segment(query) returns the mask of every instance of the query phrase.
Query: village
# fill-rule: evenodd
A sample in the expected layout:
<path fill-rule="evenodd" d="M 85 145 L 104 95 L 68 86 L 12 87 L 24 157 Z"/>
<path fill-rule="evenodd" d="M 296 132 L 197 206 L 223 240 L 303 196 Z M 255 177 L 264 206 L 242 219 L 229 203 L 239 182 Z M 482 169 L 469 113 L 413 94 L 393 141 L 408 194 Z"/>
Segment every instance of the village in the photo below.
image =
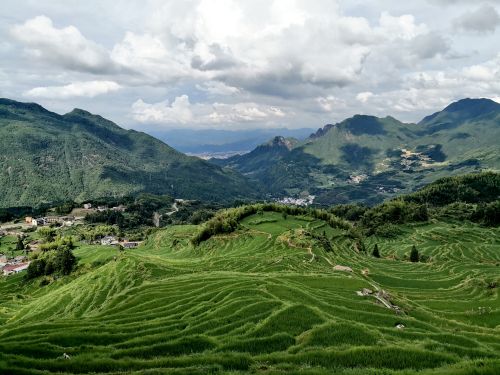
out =
<path fill-rule="evenodd" d="M 8 223 L 0 224 L 0 275 L 7 276 L 14 275 L 27 270 L 30 264 L 30 255 L 40 252 L 40 245 L 44 242 L 35 235 L 40 228 L 47 227 L 61 230 L 85 224 L 85 216 L 90 213 L 99 212 L 110 210 L 113 211 L 124 212 L 126 207 L 122 205 L 109 208 L 105 206 L 98 206 L 94 208 L 91 203 L 85 203 L 79 208 L 73 209 L 71 213 L 67 215 L 50 215 L 37 217 L 27 216 L 22 220 L 17 220 Z M 105 246 L 114 246 L 120 249 L 130 249 L 138 247 L 141 243 L 140 241 L 128 241 L 127 239 L 112 235 L 106 235 L 86 243 Z M 10 240 L 9 246 L 1 246 L 6 240 Z"/>
<path fill-rule="evenodd" d="M 277 198 L 275 202 L 287 205 L 306 206 L 313 204 L 315 197 L 314 195 L 307 195 L 307 196 L 299 198 L 289 197 L 285 197 L 278 199 Z"/>

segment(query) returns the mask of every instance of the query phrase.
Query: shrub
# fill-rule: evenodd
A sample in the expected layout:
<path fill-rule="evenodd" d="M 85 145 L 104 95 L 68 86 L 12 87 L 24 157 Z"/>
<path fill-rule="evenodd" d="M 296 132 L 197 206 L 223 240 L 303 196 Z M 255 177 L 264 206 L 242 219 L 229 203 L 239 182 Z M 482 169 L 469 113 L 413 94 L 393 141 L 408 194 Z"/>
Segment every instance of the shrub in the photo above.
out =
<path fill-rule="evenodd" d="M 415 245 L 413 245 L 410 254 L 410 261 L 413 262 L 419 262 L 419 257 L 420 259 L 419 253 Z"/>
<path fill-rule="evenodd" d="M 25 278 L 29 280 L 43 275 L 47 276 L 56 273 L 63 275 L 69 275 L 77 265 L 77 260 L 69 247 L 64 247 L 60 248 L 56 247 L 55 249 L 46 251 L 46 252 L 37 258 L 31 261 L 26 273 Z"/>

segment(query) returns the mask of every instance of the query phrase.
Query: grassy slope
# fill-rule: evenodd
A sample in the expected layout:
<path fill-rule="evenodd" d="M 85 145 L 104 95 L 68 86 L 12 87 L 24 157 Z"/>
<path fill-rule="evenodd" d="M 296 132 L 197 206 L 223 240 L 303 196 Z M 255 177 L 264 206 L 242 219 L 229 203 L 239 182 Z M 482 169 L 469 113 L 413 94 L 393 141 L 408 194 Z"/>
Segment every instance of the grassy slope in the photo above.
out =
<path fill-rule="evenodd" d="M 214 237 L 194 249 L 188 243 L 195 226 L 177 226 L 156 233 L 144 247 L 117 256 L 116 251 L 101 247 L 82 247 L 76 252 L 84 265 L 79 274 L 42 288 L 35 284 L 19 285 L 19 276 L 0 280 L 0 324 L 0 372 L 40 374 L 44 371 L 67 373 L 193 373 L 253 371 L 260 373 L 331 373 L 335 371 L 351 374 L 408 374 L 420 368 L 425 374 L 496 373 L 500 367 L 500 302 L 497 288 L 489 288 L 488 284 L 498 280 L 500 257 L 500 230 L 480 228 L 471 224 L 457 225 L 439 222 L 403 227 L 404 234 L 393 240 L 371 238 L 368 248 L 377 242 L 384 258 L 376 259 L 355 252 L 350 241 L 338 230 L 333 230 L 320 221 L 297 217 L 285 219 L 275 212 L 245 218 L 242 230 L 230 235 Z M 406 315 L 398 315 L 376 303 L 372 297 L 358 297 L 355 292 L 363 287 L 384 289 L 392 295 L 392 302 L 406 310 Z M 301 228 L 333 236 L 333 252 L 326 253 L 320 245 L 303 236 Z M 414 244 L 433 260 L 429 263 L 413 264 L 400 260 Z M 351 266 L 355 273 L 349 274 L 332 270 L 334 264 Z M 64 351 L 73 357 L 69 360 L 59 359 Z M 407 328 L 397 331 L 396 323 L 403 323 Z M 364 269 L 370 270 L 366 277 L 361 274 Z"/>
<path fill-rule="evenodd" d="M 82 200 L 105 196 L 124 195 L 142 191 L 191 199 L 223 200 L 251 196 L 255 193 L 241 176 L 221 169 L 197 158 L 186 156 L 153 137 L 136 131 L 123 129 L 103 118 L 81 110 L 75 110 L 63 116 L 50 112 L 35 104 L 21 103 L 0 98 L 0 196 L 0 207 L 31 205 L 46 201 Z M 223 192 L 219 186 L 224 186 Z"/>

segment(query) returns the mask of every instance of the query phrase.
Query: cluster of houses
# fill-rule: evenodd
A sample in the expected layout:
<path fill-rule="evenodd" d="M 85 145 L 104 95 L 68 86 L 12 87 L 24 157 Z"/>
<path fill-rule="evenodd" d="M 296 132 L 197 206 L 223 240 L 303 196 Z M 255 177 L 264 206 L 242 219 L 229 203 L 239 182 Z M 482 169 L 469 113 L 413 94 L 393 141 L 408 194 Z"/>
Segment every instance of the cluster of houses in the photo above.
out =
<path fill-rule="evenodd" d="M 123 248 L 128 249 L 135 248 L 139 246 L 141 242 L 135 241 L 120 241 L 118 237 L 112 236 L 106 236 L 100 239 L 100 244 L 106 246 L 123 246 Z"/>
<path fill-rule="evenodd" d="M 65 226 L 71 226 L 75 224 L 79 221 L 83 220 L 83 217 L 67 216 L 48 216 L 36 218 L 29 216 L 25 217 L 25 223 L 34 226 L 43 226 L 53 224 L 59 224 Z M 125 206 L 121 205 L 115 207 L 109 208 L 105 206 L 98 206 L 94 208 L 91 203 L 83 203 L 83 208 L 87 210 L 103 211 L 110 210 L 120 212 L 124 212 L 127 208 Z"/>
<path fill-rule="evenodd" d="M 313 195 L 308 195 L 307 197 L 301 198 L 285 197 L 277 200 L 277 202 L 282 204 L 289 205 L 303 206 L 307 206 L 313 203 L 315 196 Z"/>
<path fill-rule="evenodd" d="M 103 211 L 110 210 L 114 211 L 123 212 L 126 210 L 126 207 L 122 205 L 117 206 L 110 208 L 109 208 L 106 206 L 102 206 L 92 207 L 94 206 L 90 203 L 85 203 L 84 205 L 83 203 L 83 208 L 87 210 L 91 210 L 93 209 L 97 211 Z"/>
<path fill-rule="evenodd" d="M 0 254 L 0 270 L 4 274 L 2 275 L 7 276 L 21 272 L 27 269 L 30 263 L 26 256 L 17 256 L 13 258 L 10 258 L 3 254 Z"/>
<path fill-rule="evenodd" d="M 28 216 L 26 217 L 25 218 L 25 223 L 34 226 L 41 226 L 53 224 L 60 224 L 66 226 L 70 226 L 74 225 L 76 219 L 72 216 L 62 216 L 64 217 L 56 216 L 49 216 L 45 217 L 35 218 Z"/>

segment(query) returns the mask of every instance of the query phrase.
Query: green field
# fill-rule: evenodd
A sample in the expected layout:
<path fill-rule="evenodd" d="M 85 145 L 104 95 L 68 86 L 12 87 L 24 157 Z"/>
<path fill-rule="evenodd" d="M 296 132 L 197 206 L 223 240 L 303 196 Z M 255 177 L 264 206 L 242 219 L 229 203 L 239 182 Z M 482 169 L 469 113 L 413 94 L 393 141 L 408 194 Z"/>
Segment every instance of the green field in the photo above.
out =
<path fill-rule="evenodd" d="M 80 259 L 80 268 L 72 275 L 40 287 L 40 280 L 24 284 L 19 275 L 0 279 L 0 374 L 78 373 L 197 374 L 215 373 L 394 374 L 494 374 L 500 373 L 500 229 L 483 228 L 473 224 L 433 222 L 401 227 L 403 234 L 391 240 L 371 237 L 365 243 L 369 253 L 358 253 L 343 230 L 329 228 L 324 222 L 304 217 L 289 216 L 286 220 L 278 213 L 266 212 L 243 219 L 240 230 L 224 236 L 215 236 L 194 248 L 189 241 L 197 226 L 176 226 L 154 233 L 143 247 L 120 254 L 115 250 L 99 246 L 81 246 L 74 252 Z M 356 295 L 363 288 L 386 291 L 392 304 L 400 307 L 401 313 L 385 307 L 372 296 Z M 413 244 L 431 260 L 416 265 L 405 260 Z M 324 232 L 333 246 L 330 252 L 309 234 Z M 377 259 L 369 255 L 376 242 L 383 258 Z M 350 266 L 354 272 L 334 271 L 334 265 Z M 63 352 L 69 354 L 71 359 L 62 359 Z"/>

